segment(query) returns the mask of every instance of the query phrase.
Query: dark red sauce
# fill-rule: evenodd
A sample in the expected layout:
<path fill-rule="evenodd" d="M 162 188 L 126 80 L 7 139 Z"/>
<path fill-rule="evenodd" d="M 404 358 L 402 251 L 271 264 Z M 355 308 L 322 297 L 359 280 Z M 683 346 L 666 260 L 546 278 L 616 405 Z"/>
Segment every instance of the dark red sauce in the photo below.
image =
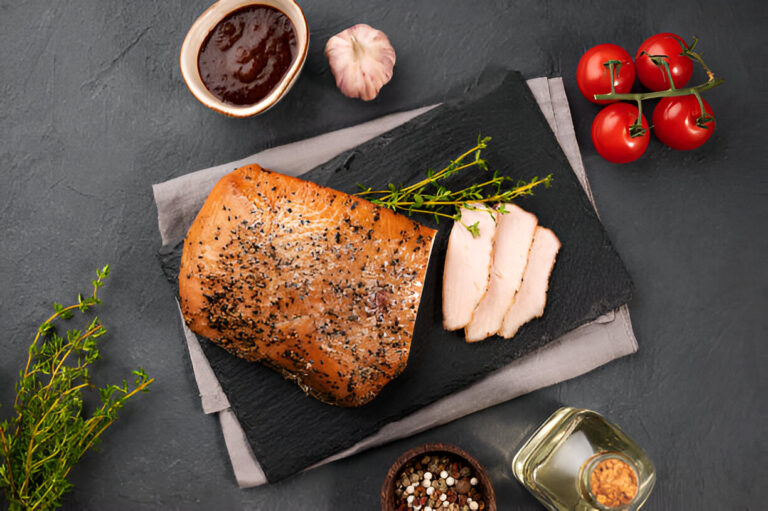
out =
<path fill-rule="evenodd" d="M 198 57 L 198 68 L 205 86 L 222 101 L 237 105 L 255 104 L 269 94 L 286 74 L 296 56 L 297 50 L 296 34 L 293 25 L 286 15 L 277 9 L 263 5 L 252 5 L 238 9 L 219 22 L 203 42 Z"/>

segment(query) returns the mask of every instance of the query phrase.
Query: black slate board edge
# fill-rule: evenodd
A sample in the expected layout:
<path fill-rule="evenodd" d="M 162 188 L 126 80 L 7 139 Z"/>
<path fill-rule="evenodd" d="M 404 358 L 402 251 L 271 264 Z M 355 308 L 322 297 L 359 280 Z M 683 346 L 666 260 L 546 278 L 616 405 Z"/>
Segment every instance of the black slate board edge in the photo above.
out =
<path fill-rule="evenodd" d="M 472 348 L 474 352 L 495 354 L 483 359 L 460 379 L 445 383 L 439 391 L 410 397 L 410 402 L 399 402 L 398 393 L 416 370 L 411 360 L 403 375 L 389 384 L 372 403 L 359 409 L 338 409 L 321 404 L 301 394 L 298 388 L 267 368 L 238 359 L 211 342 L 201 344 L 248 438 L 254 453 L 272 483 L 351 445 L 376 431 L 386 424 L 403 417 L 445 395 L 462 388 L 512 360 L 539 348 L 566 331 L 542 329 L 550 310 L 556 306 L 557 293 L 551 292 L 552 300 L 544 318 L 528 323 L 512 341 L 488 340 Z M 342 190 L 348 185 L 349 173 L 370 153 L 381 154 L 392 144 L 401 143 L 409 133 L 423 129 L 435 120 L 460 109 L 506 86 L 515 92 L 514 99 L 520 101 L 519 109 L 526 113 L 526 127 L 546 139 L 547 150 L 540 157 L 553 159 L 552 164 L 568 172 L 554 182 L 567 196 L 581 216 L 596 224 L 602 235 L 599 248 L 611 254 L 607 261 L 613 266 L 605 272 L 618 282 L 609 298 L 597 300 L 578 320 L 569 322 L 569 330 L 625 303 L 630 299 L 632 290 L 631 280 L 601 227 L 593 209 L 555 140 L 544 117 L 519 73 L 490 73 L 468 96 L 451 101 L 329 161 L 303 177 Z M 440 303 L 439 286 L 432 286 L 431 295 L 423 297 L 411 354 L 412 359 L 419 356 L 419 324 L 424 325 L 422 308 Z M 166 275 L 172 282 L 178 274 L 178 262 L 174 270 L 172 260 L 181 253 L 178 247 L 164 247 L 161 257 Z M 244 392 L 244 380 L 255 378 L 274 393 Z M 442 274 L 442 257 L 432 256 L 427 281 L 432 282 Z M 443 333 L 449 351 L 465 344 L 460 333 Z M 448 226 L 443 223 L 433 253 L 444 254 Z M 325 441 L 311 441 L 313 428 L 334 434 L 340 429 L 343 433 Z M 556 289 L 562 269 L 563 264 L 555 266 L 552 278 L 552 289 Z M 297 418 L 307 423 L 298 425 L 302 438 L 290 431 L 290 426 Z M 392 408 L 392 401 L 397 401 L 397 407 L 377 416 L 375 405 Z M 288 438 L 276 453 L 274 438 L 278 434 Z M 500 356 L 494 343 L 505 343 L 511 351 Z M 291 406 L 302 407 L 293 416 L 285 411 Z M 432 313 L 439 319 L 438 306 Z M 558 257 L 567 257 L 568 246 L 564 246 L 565 254 Z"/>

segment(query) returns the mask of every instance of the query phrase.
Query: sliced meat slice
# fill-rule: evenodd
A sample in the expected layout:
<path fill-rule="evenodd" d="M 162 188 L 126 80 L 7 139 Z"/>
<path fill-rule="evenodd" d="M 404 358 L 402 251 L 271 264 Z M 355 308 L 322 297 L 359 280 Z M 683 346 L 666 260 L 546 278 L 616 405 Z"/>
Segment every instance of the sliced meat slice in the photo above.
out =
<path fill-rule="evenodd" d="M 506 212 L 498 216 L 489 284 L 486 293 L 475 310 L 471 322 L 465 327 L 465 335 L 468 342 L 480 341 L 498 332 L 502 325 L 503 319 L 513 302 L 522 282 L 538 221 L 536 216 L 512 204 L 505 204 Z"/>
<path fill-rule="evenodd" d="M 488 286 L 496 225 L 497 212 L 479 204 L 469 206 L 477 209 L 461 209 L 461 222 L 454 223 L 449 239 L 445 262 L 443 285 L 443 325 L 446 330 L 457 330 L 463 328 L 471 321 L 474 310 L 486 292 Z M 477 225 L 478 235 L 474 237 L 465 226 Z"/>
<path fill-rule="evenodd" d="M 541 227 L 537 227 L 535 233 L 522 283 L 514 302 L 506 314 L 499 334 L 507 339 L 514 336 L 522 325 L 535 318 L 542 316 L 545 308 L 550 275 L 561 245 L 560 241 L 551 230 Z"/>

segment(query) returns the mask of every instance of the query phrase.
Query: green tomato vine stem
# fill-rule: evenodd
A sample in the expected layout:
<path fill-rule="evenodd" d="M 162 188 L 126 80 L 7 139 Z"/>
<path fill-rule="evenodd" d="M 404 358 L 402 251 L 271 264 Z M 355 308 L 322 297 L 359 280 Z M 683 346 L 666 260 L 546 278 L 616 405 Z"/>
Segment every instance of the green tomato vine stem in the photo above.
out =
<path fill-rule="evenodd" d="M 700 116 L 697 118 L 696 125 L 701 128 L 705 129 L 709 129 L 708 123 L 714 121 L 714 118 L 708 114 L 707 114 L 701 97 L 698 91 L 693 93 L 693 94 L 697 100 L 700 110 Z"/>
<path fill-rule="evenodd" d="M 707 115 L 700 93 L 720 85 L 725 81 L 721 78 L 716 77 L 704 61 L 700 54 L 693 51 L 699 41 L 695 36 L 691 45 L 687 46 L 681 42 L 681 54 L 695 61 L 702 66 L 708 77 L 707 81 L 698 85 L 679 89 L 675 87 L 674 82 L 666 55 L 652 55 L 642 52 L 650 58 L 655 65 L 663 67 L 670 83 L 670 88 L 666 90 L 640 93 L 616 93 L 614 83 L 618 60 L 610 60 L 603 63 L 609 69 L 611 82 L 611 92 L 606 94 L 594 94 L 594 100 L 621 100 L 638 102 L 638 118 L 629 128 L 631 137 L 635 138 L 645 135 L 646 130 L 642 126 L 642 101 L 661 98 L 694 95 L 699 103 L 700 113 L 695 124 L 704 129 L 708 129 L 707 124 L 713 121 L 714 117 Z"/>
<path fill-rule="evenodd" d="M 610 73 L 611 81 L 611 94 L 616 94 L 615 89 L 615 75 L 619 72 L 621 65 L 621 61 L 613 59 L 615 60 L 610 60 L 604 63 L 603 62 L 603 66 L 608 67 Z"/>
<path fill-rule="evenodd" d="M 673 97 L 689 95 L 699 93 L 711 89 L 724 83 L 723 78 L 715 78 L 713 75 L 713 78 L 704 83 L 698 85 L 694 87 L 690 87 L 679 89 L 670 89 L 662 91 L 647 92 L 643 93 L 603 94 L 598 94 L 594 95 L 595 99 L 600 100 L 614 100 L 639 101 L 668 97 Z"/>
<path fill-rule="evenodd" d="M 630 127 L 630 136 L 633 138 L 637 137 L 641 137 L 645 135 L 647 130 L 642 127 L 642 100 L 636 100 L 638 109 L 638 116 L 635 122 Z"/>

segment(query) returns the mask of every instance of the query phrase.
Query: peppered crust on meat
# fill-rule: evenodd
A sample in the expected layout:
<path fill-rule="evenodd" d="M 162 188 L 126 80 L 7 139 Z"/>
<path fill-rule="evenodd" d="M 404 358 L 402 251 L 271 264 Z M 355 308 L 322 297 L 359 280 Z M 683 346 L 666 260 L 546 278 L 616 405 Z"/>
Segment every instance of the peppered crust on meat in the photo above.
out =
<path fill-rule="evenodd" d="M 405 368 L 435 231 L 398 214 L 357 197 L 251 165 L 233 171 L 215 185 L 189 231 L 184 245 L 179 280 L 179 293 L 183 316 L 191 329 L 242 358 L 267 364 L 301 386 L 306 392 L 327 403 L 343 406 L 360 406 L 372 400 L 387 383 L 399 375 Z"/>

